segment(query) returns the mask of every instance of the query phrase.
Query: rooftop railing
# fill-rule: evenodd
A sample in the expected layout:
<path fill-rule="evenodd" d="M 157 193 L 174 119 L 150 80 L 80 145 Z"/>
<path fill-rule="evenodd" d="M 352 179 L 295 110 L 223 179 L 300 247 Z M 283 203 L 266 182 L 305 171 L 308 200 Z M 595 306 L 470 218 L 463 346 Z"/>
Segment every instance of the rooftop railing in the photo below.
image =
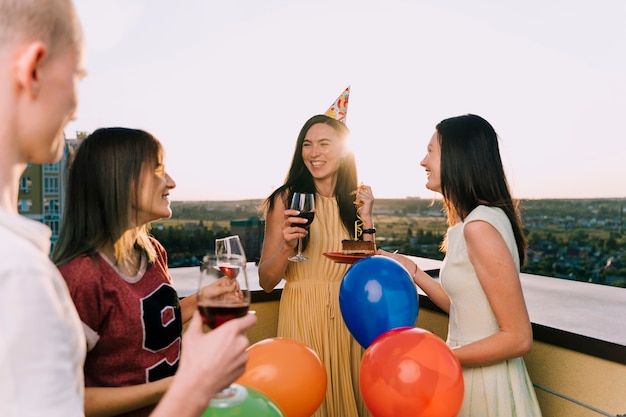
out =
<path fill-rule="evenodd" d="M 544 417 L 596 417 L 600 415 L 615 417 L 626 417 L 626 289 L 526 274 L 521 274 L 522 286 L 533 328 L 535 342 L 533 351 L 524 357 L 535 386 Z M 252 300 L 255 309 L 260 310 L 257 339 L 276 336 L 278 308 L 283 282 L 271 293 L 265 293 L 258 284 L 258 275 L 255 263 L 249 263 L 247 270 L 253 295 Z M 445 339 L 447 332 L 447 315 L 430 301 L 418 287 L 420 298 L 420 309 L 417 325 L 434 333 Z M 196 291 L 199 267 L 169 269 L 181 298 Z M 438 279 L 441 261 L 423 258 L 412 257 L 414 261 L 434 279 Z M 262 323 L 263 318 L 271 323 Z"/>

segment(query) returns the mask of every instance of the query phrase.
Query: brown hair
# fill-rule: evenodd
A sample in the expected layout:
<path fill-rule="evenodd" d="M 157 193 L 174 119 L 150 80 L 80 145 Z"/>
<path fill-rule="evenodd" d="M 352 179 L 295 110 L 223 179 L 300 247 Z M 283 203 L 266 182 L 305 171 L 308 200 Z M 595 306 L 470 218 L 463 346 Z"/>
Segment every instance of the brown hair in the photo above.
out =
<path fill-rule="evenodd" d="M 283 185 L 276 189 L 264 202 L 262 206 L 265 210 L 266 215 L 274 209 L 275 198 L 282 198 L 287 208 L 288 206 L 294 191 L 316 193 L 313 177 L 304 163 L 302 152 L 304 140 L 310 128 L 314 125 L 320 123 L 326 124 L 333 128 L 342 138 L 347 139 L 350 133 L 349 129 L 344 123 L 325 115 L 316 115 L 307 120 L 301 129 L 298 136 L 291 164 Z M 348 232 L 352 230 L 357 217 L 356 208 L 353 202 L 355 197 L 350 194 L 357 188 L 357 169 L 353 152 L 347 151 L 337 174 L 337 180 L 334 192 L 337 201 L 342 222 Z M 303 249 L 307 246 L 309 235 L 303 241 Z"/>
<path fill-rule="evenodd" d="M 151 264 L 156 258 L 156 251 L 149 238 L 149 224 L 137 225 L 137 211 L 132 212 L 133 200 L 138 207 L 139 189 L 142 170 L 146 168 L 156 169 L 162 158 L 163 151 L 160 142 L 153 136 L 145 131 L 123 128 L 97 129 L 80 144 L 69 167 L 65 206 L 61 231 L 52 255 L 52 260 L 58 264 L 66 263 L 83 254 L 91 255 L 108 243 L 113 243 L 117 263 L 129 255 L 135 248 L 140 249 Z"/>
<path fill-rule="evenodd" d="M 479 205 L 483 205 L 501 208 L 509 219 L 513 230 L 519 255 L 520 265 L 524 265 L 527 241 L 522 227 L 518 204 L 511 196 L 500 155 L 497 135 L 493 127 L 484 119 L 476 115 L 468 114 L 443 120 L 436 126 L 441 152 L 441 189 L 450 225 L 454 224 L 459 220 L 463 221 L 470 212 Z"/>

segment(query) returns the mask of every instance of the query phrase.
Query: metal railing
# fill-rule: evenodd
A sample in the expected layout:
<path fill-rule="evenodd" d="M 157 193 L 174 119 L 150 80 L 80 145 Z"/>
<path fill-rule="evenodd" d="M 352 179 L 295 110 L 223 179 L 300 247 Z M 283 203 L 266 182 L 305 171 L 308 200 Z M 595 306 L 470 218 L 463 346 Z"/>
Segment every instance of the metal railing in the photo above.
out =
<path fill-rule="evenodd" d="M 548 388 L 535 383 L 533 383 L 534 387 L 541 390 L 570 402 L 607 417 L 626 417 L 626 414 L 612 414 L 580 401 L 561 393 L 555 391 Z"/>

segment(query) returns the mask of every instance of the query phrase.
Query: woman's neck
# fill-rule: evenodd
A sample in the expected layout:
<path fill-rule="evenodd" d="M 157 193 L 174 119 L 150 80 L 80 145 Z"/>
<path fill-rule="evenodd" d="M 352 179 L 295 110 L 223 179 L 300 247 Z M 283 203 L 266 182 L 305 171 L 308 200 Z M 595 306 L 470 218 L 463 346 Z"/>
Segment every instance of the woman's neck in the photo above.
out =
<path fill-rule="evenodd" d="M 129 276 L 135 276 L 139 271 L 141 267 L 141 251 L 134 247 L 129 254 L 118 260 L 115 253 L 115 247 L 113 243 L 109 242 L 99 249 L 118 269 L 122 274 Z"/>
<path fill-rule="evenodd" d="M 335 196 L 335 192 L 336 178 L 329 178 L 321 180 L 314 180 L 314 184 L 316 189 L 316 192 L 322 196 L 331 198 Z"/>

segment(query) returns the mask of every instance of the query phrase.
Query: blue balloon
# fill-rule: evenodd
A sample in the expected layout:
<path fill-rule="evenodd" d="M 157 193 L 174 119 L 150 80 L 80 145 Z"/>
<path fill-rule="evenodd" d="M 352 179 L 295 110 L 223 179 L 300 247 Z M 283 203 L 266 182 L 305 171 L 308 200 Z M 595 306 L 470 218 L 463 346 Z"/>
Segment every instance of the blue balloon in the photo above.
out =
<path fill-rule="evenodd" d="M 354 263 L 347 271 L 344 276 L 340 287 L 339 298 L 341 313 L 348 328 L 353 336 L 362 347 L 366 348 L 379 336 L 387 331 L 400 327 L 415 326 L 419 307 L 419 302 L 416 287 L 408 272 L 400 263 L 388 257 L 377 255 L 362 259 Z"/>

